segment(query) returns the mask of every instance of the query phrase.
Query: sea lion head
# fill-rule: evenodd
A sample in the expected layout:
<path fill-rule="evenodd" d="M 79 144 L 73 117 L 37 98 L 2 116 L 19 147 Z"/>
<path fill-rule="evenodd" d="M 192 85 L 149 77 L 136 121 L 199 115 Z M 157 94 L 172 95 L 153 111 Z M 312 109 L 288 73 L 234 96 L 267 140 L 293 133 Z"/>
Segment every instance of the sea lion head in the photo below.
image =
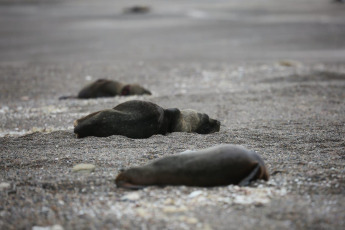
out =
<path fill-rule="evenodd" d="M 138 84 L 128 84 L 123 87 L 121 91 L 121 95 L 125 96 L 128 95 L 151 95 L 151 92 L 148 90 L 144 88 Z"/>
<path fill-rule="evenodd" d="M 74 132 L 78 138 L 81 138 L 89 136 L 97 136 L 104 137 L 109 136 L 111 135 L 109 127 L 111 127 L 113 122 L 113 116 L 116 116 L 115 111 L 112 109 L 106 109 L 108 110 L 104 110 L 96 112 L 95 112 L 84 117 L 74 121 Z"/>
<path fill-rule="evenodd" d="M 195 132 L 201 134 L 205 134 L 217 132 L 220 130 L 220 122 L 214 119 L 208 118 L 210 117 L 206 114 L 197 112 L 198 111 L 188 109 L 186 110 L 181 110 L 179 116 L 173 129 L 173 131 L 178 132 Z"/>
<path fill-rule="evenodd" d="M 129 189 L 140 189 L 145 187 L 145 185 L 148 185 L 153 183 L 152 178 L 153 180 L 152 170 L 148 169 L 143 169 L 139 167 L 136 167 L 121 171 L 120 170 L 120 174 L 116 177 L 115 182 L 117 186 L 117 187 L 121 187 Z"/>

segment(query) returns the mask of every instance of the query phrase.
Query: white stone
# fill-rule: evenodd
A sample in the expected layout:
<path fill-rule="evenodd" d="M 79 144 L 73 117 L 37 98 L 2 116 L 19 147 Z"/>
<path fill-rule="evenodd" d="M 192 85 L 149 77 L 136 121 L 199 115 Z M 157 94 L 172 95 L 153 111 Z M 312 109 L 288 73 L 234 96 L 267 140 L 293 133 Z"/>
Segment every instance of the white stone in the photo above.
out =
<path fill-rule="evenodd" d="M 172 213 L 183 212 L 188 211 L 188 208 L 185 206 L 175 207 L 177 206 L 165 206 L 167 207 L 163 207 L 163 212 L 168 213 Z"/>
<path fill-rule="evenodd" d="M 75 172 L 93 172 L 95 169 L 95 165 L 91 164 L 87 164 L 81 163 L 83 164 L 78 164 L 73 167 L 72 171 Z"/>
<path fill-rule="evenodd" d="M 34 226 L 33 225 L 32 230 L 64 230 L 64 228 L 60 225 L 53 225 L 51 226 Z"/>
<path fill-rule="evenodd" d="M 195 190 L 197 191 L 194 191 L 188 195 L 188 198 L 193 198 L 198 196 L 204 193 L 202 192 L 204 191 L 199 190 Z"/>
<path fill-rule="evenodd" d="M 1 183 L 0 184 L 0 191 L 3 190 L 8 189 L 6 188 L 10 188 L 11 185 L 9 184 L 11 183 L 3 182 Z"/>
<path fill-rule="evenodd" d="M 121 197 L 121 200 L 126 200 L 135 201 L 140 199 L 140 194 L 136 192 L 132 192 L 130 193 L 129 193 Z"/>

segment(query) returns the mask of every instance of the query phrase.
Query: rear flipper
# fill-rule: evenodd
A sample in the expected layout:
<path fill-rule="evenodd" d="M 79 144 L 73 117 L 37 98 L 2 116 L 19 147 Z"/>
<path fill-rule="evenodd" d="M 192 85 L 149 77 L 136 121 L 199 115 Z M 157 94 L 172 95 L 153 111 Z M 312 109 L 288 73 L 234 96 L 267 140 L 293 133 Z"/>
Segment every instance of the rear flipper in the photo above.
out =
<path fill-rule="evenodd" d="M 257 162 L 256 165 L 247 177 L 246 177 L 242 180 L 240 181 L 239 186 L 245 186 L 249 185 L 249 183 L 255 179 L 257 174 L 258 174 L 260 169 L 260 166 Z"/>
<path fill-rule="evenodd" d="M 78 97 L 76 96 L 62 96 L 58 98 L 60 99 L 59 100 L 73 99 L 78 99 Z"/>

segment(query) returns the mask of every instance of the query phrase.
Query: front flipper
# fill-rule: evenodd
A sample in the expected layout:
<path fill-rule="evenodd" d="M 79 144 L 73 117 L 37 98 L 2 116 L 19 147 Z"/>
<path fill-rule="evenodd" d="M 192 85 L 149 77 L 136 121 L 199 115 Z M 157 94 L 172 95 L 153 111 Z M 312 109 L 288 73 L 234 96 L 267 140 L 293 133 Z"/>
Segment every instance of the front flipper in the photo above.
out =
<path fill-rule="evenodd" d="M 123 181 L 120 181 L 116 182 L 116 184 L 118 188 L 122 188 L 134 190 L 137 190 L 145 188 L 146 186 L 132 184 L 128 182 Z"/>
<path fill-rule="evenodd" d="M 241 180 L 239 184 L 237 185 L 241 186 L 245 186 L 249 185 L 249 183 L 255 179 L 260 169 L 260 165 L 257 163 L 256 163 L 254 168 L 253 169 L 249 174 L 248 176 Z"/>
<path fill-rule="evenodd" d="M 62 96 L 58 98 L 60 99 L 59 100 L 73 99 L 78 99 L 78 97 L 76 96 Z"/>

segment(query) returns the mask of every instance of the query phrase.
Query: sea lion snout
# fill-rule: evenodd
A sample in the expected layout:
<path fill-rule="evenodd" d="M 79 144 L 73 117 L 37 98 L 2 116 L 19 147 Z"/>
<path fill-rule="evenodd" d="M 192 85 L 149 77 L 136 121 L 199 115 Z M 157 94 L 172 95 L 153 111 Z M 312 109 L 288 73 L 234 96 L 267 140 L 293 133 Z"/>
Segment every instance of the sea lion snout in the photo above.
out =
<path fill-rule="evenodd" d="M 131 85 L 127 85 L 123 88 L 128 87 L 128 95 L 152 95 L 150 91 L 144 88 L 138 84 L 129 84 Z"/>
<path fill-rule="evenodd" d="M 188 109 L 184 110 L 181 110 L 178 119 L 177 118 L 173 129 L 173 131 L 178 132 L 195 132 L 201 134 L 207 134 L 215 132 L 218 132 L 220 128 L 220 122 L 217 120 L 210 118 L 207 114 L 203 113 L 200 113 L 194 110 Z"/>
<path fill-rule="evenodd" d="M 212 132 L 219 132 L 220 128 L 220 123 L 221 125 L 220 121 L 213 119 L 210 118 L 210 121 L 209 121 L 212 127 L 213 127 Z"/>
<path fill-rule="evenodd" d="M 199 133 L 200 134 L 207 134 L 217 132 L 219 132 L 221 122 L 215 119 L 209 118 L 210 117 L 206 114 L 198 113 L 200 120 L 198 126 L 198 127 L 195 132 Z"/>

